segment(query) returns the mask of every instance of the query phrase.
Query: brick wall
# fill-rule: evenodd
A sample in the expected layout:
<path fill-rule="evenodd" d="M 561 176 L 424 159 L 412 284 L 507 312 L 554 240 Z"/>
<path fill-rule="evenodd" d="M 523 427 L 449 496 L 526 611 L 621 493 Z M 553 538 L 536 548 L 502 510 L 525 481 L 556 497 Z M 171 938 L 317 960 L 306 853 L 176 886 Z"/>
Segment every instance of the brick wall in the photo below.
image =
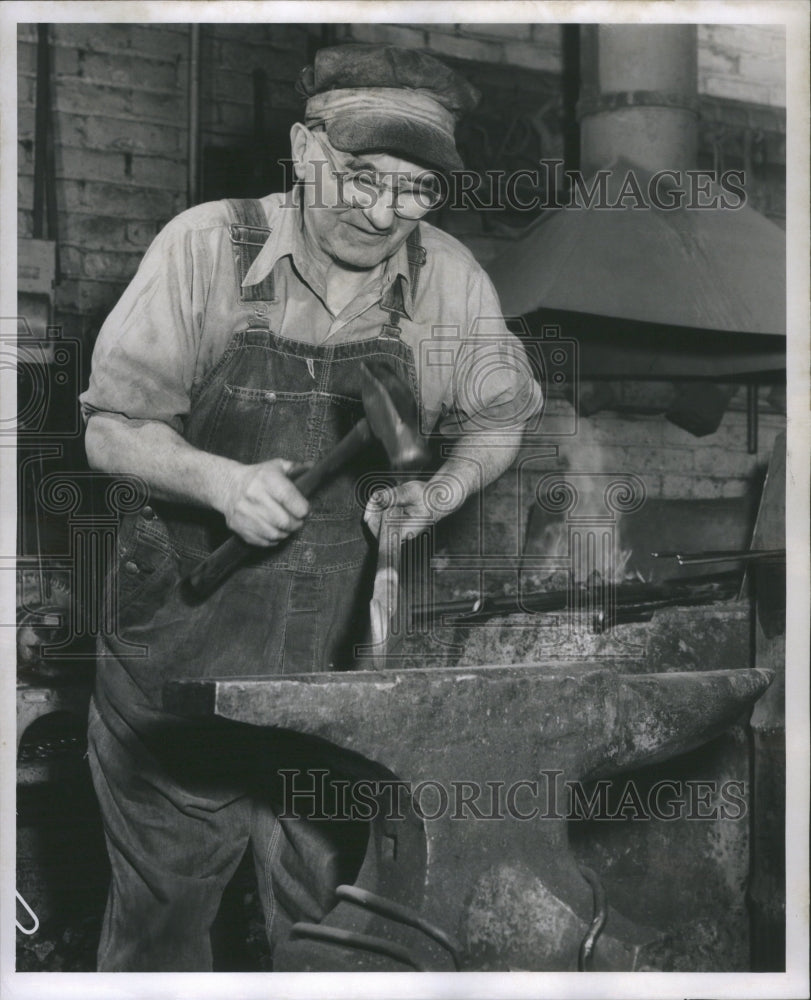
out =
<path fill-rule="evenodd" d="M 59 246 L 62 279 L 57 289 L 58 318 L 68 335 L 83 335 L 114 302 L 159 226 L 185 206 L 187 29 L 180 26 L 153 27 L 116 24 L 62 24 L 51 26 L 53 123 L 55 146 Z M 32 235 L 36 27 L 20 25 L 18 46 L 19 194 L 19 236 Z"/>
<path fill-rule="evenodd" d="M 419 48 L 428 48 L 437 54 L 465 60 L 486 62 L 550 72 L 559 72 L 561 68 L 561 26 L 557 24 L 503 23 L 479 23 L 475 24 L 417 24 L 413 25 L 359 24 L 338 26 L 338 37 L 357 41 L 384 42 Z M 785 29 L 781 26 L 759 25 L 698 25 L 698 86 L 700 94 L 780 107 L 785 107 Z"/>
<path fill-rule="evenodd" d="M 667 420 L 663 415 L 638 414 L 628 415 L 607 409 L 580 422 L 580 431 L 570 446 L 564 437 L 556 441 L 561 447 L 561 466 L 579 470 L 584 462 L 579 456 L 584 441 L 598 445 L 600 458 L 606 472 L 633 472 L 644 481 L 647 494 L 653 498 L 678 499 L 713 499 L 745 496 L 748 491 L 759 486 L 776 437 L 785 427 L 785 417 L 769 408 L 764 399 L 760 406 L 757 453 L 749 454 L 747 444 L 747 417 L 744 407 L 744 391 L 740 390 L 714 433 L 698 438 Z M 554 435 L 556 425 L 570 427 L 571 420 L 564 401 L 552 400 L 544 420 L 545 433 Z"/>
<path fill-rule="evenodd" d="M 557 24 L 500 23 L 496 24 L 417 24 L 412 26 L 388 24 L 351 24 L 335 26 L 338 39 L 402 45 L 408 47 L 430 49 L 435 55 L 549 72 L 559 72 L 561 68 L 561 26 Z"/>
<path fill-rule="evenodd" d="M 700 25 L 698 33 L 698 86 L 701 94 L 778 107 L 786 107 L 786 46 L 785 27 L 777 25 Z"/>
<path fill-rule="evenodd" d="M 57 319 L 67 334 L 92 341 L 101 321 L 117 299 L 158 229 L 187 205 L 188 83 L 189 27 L 185 25 L 83 24 L 52 24 L 52 94 L 61 281 L 56 291 Z M 207 25 L 202 28 L 201 51 L 205 64 L 201 101 L 201 128 L 203 145 L 245 144 L 253 124 L 252 70 L 262 67 L 267 75 L 268 103 L 277 109 L 289 108 L 296 100 L 291 82 L 307 58 L 307 30 L 295 25 Z M 18 26 L 18 111 L 19 131 L 18 230 L 20 237 L 32 236 L 37 31 L 34 25 Z"/>

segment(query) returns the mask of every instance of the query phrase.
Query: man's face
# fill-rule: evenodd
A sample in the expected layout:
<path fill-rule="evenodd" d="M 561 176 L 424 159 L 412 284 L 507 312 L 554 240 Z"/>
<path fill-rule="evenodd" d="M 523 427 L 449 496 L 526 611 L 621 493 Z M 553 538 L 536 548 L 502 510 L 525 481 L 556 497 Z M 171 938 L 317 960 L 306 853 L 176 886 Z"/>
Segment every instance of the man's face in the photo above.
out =
<path fill-rule="evenodd" d="M 298 175 L 303 182 L 304 223 L 307 233 L 317 248 L 335 262 L 353 269 L 364 270 L 373 268 L 387 258 L 398 248 L 417 225 L 419 219 L 402 217 L 428 207 L 429 196 L 423 195 L 432 177 L 423 167 L 384 153 L 352 154 L 334 150 L 324 132 L 307 132 L 307 143 L 302 157 L 303 169 Z"/>

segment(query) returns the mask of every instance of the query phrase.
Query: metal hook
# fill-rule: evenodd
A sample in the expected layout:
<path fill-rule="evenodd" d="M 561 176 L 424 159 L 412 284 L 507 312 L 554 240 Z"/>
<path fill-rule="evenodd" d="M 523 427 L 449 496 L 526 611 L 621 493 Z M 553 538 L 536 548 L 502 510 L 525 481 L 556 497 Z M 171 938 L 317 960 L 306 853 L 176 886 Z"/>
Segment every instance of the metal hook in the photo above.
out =
<path fill-rule="evenodd" d="M 18 890 L 15 890 L 17 900 L 21 903 L 24 908 L 33 920 L 33 926 L 29 929 L 23 926 L 20 922 L 15 919 L 15 923 L 18 930 L 27 935 L 32 935 L 36 933 L 39 927 L 39 919 L 30 906 Z"/>

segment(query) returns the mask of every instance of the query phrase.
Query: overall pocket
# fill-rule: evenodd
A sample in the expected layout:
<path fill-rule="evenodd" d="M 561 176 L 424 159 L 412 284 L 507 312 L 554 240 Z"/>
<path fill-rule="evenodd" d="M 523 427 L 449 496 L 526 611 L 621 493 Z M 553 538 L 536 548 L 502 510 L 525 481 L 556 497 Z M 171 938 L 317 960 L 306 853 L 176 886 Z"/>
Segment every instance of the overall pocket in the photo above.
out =
<path fill-rule="evenodd" d="M 162 604 L 168 591 L 179 579 L 178 565 L 179 561 L 172 545 L 168 530 L 163 521 L 154 516 L 148 520 L 139 514 L 133 516 L 130 524 L 124 524 L 119 538 L 117 562 L 108 579 L 108 599 L 116 602 L 118 626 L 125 628 L 148 621 Z"/>

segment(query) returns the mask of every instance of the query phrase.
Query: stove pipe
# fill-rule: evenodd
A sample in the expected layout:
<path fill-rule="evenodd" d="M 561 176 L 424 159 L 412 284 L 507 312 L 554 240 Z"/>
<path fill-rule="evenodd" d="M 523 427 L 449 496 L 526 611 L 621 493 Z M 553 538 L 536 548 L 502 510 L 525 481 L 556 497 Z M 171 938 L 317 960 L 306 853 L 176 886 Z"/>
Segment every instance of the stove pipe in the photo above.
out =
<path fill-rule="evenodd" d="M 698 103 L 697 90 L 697 30 L 695 25 L 582 25 L 581 30 L 581 92 L 577 110 L 581 128 L 581 168 L 587 175 L 623 158 L 652 172 L 663 169 L 682 171 L 696 168 Z"/>

